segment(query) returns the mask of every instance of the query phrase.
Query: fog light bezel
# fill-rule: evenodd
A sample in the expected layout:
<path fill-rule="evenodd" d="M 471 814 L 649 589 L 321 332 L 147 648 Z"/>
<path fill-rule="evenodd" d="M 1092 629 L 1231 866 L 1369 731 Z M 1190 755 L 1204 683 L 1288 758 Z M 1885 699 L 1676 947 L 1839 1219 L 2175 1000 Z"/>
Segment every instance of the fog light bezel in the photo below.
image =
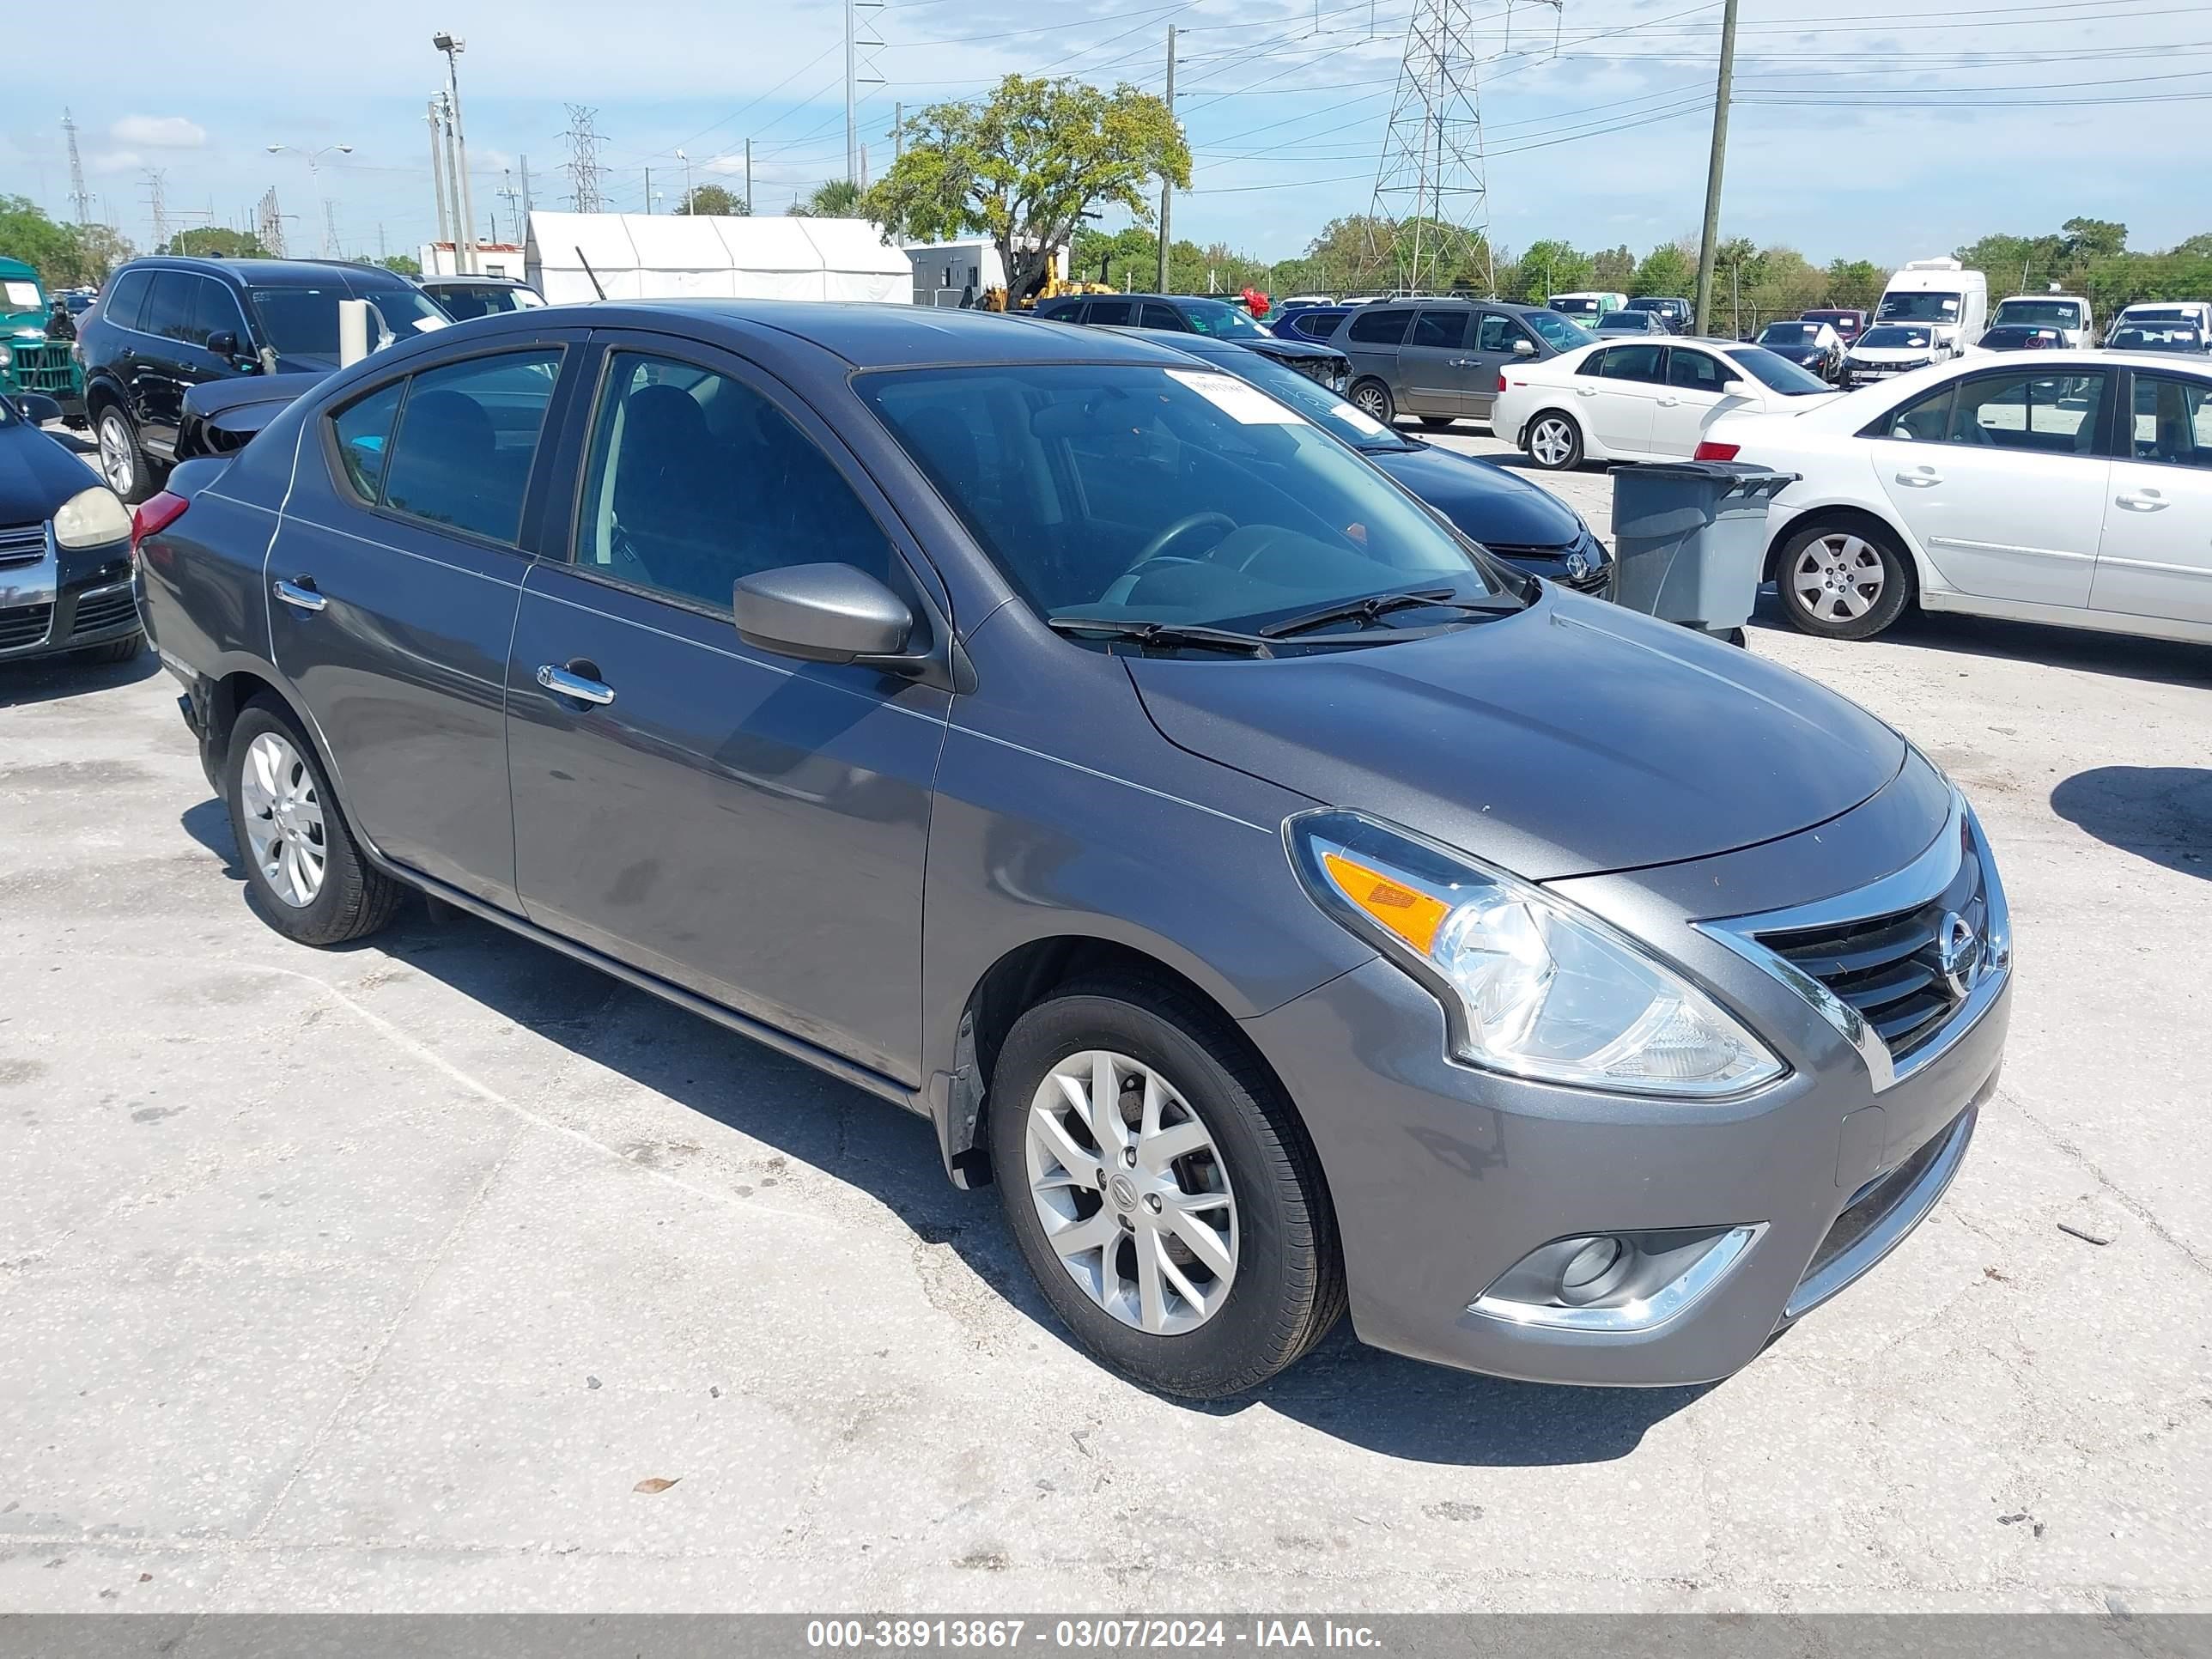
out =
<path fill-rule="evenodd" d="M 1640 1334 L 1657 1328 L 1688 1311 L 1737 1268 L 1768 1228 L 1766 1222 L 1703 1228 L 1598 1231 L 1564 1235 L 1528 1253 L 1467 1305 L 1466 1313 L 1517 1326 L 1586 1334 Z M 1577 1304 L 1565 1301 L 1562 1284 L 1565 1269 L 1582 1250 L 1607 1237 L 1622 1244 L 1622 1255 L 1599 1277 L 1596 1297 Z M 1516 1279 L 1539 1280 L 1548 1274 L 1555 1282 L 1547 1301 L 1498 1291 Z M 1658 1285 L 1624 1296 L 1624 1287 L 1638 1275 L 1639 1265 L 1655 1261 L 1670 1275 Z M 1534 1267 L 1549 1255 L 1557 1266 Z"/>

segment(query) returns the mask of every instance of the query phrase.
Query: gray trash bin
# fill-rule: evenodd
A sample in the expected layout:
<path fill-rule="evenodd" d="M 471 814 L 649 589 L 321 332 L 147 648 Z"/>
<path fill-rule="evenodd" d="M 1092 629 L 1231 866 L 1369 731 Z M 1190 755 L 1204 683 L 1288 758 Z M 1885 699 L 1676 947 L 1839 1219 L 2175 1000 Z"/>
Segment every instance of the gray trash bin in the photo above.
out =
<path fill-rule="evenodd" d="M 1747 463 L 1681 461 L 1614 466 L 1612 526 L 1615 568 L 1613 599 L 1625 607 L 1742 642 L 1741 630 L 1754 605 L 1767 539 L 1765 527 L 1769 501 L 1798 477 Z"/>

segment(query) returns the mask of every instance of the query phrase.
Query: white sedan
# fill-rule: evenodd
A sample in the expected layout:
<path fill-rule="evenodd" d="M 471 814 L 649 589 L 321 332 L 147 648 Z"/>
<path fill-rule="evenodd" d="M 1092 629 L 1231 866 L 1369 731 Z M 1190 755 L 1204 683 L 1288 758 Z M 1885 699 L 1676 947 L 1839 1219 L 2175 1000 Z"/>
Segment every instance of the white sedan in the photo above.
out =
<path fill-rule="evenodd" d="M 2212 641 L 2212 368 L 2151 354 L 2047 350 L 1936 364 L 1793 414 L 1723 416 L 1709 429 L 1698 459 L 1751 462 L 1800 475 L 1770 508 L 1768 568 L 1790 620 L 1805 633 L 1857 640 L 1881 632 L 1910 605 L 2180 640 Z"/>
<path fill-rule="evenodd" d="M 1590 344 L 1541 362 L 1508 361 L 1499 373 L 1491 423 L 1495 435 L 1524 450 L 1539 467 L 1567 470 L 1588 461 L 1640 461 L 1692 457 L 1709 422 L 1723 413 L 1757 413 L 1832 396 L 1832 388 L 1805 370 L 1764 348 L 1730 341 L 1692 338 Z"/>

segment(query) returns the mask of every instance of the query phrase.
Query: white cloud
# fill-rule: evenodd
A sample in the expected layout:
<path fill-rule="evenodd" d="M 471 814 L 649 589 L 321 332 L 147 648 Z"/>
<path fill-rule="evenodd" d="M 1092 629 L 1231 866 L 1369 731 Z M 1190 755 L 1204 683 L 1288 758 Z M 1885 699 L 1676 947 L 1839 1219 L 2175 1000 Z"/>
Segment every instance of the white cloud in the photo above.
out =
<path fill-rule="evenodd" d="M 110 136 L 118 145 L 137 145 L 153 149 L 198 149 L 206 146 L 208 136 L 204 129 L 185 118 L 175 116 L 133 115 L 118 119 L 110 129 Z"/>

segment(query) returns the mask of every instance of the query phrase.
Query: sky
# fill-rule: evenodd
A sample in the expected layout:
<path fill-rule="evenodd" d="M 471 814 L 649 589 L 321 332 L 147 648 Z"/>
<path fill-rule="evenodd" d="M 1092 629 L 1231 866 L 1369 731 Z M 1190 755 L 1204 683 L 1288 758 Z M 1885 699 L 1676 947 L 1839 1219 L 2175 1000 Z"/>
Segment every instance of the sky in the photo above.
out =
<path fill-rule="evenodd" d="M 477 224 L 511 235 L 525 157 L 537 206 L 567 208 L 569 106 L 592 108 L 605 206 L 639 212 L 672 207 L 689 180 L 741 186 L 744 140 L 753 139 L 756 209 L 770 213 L 845 168 L 842 0 L 635 0 L 628 6 L 569 0 L 385 0 L 368 15 L 343 8 L 232 0 L 215 13 L 127 0 L 100 15 L 152 72 L 121 76 L 104 53 L 47 54 L 0 111 L 0 188 L 71 217 L 62 113 L 74 115 L 94 212 L 143 248 L 151 236 L 147 170 L 160 169 L 170 224 L 246 224 L 264 190 L 277 190 L 292 252 L 319 252 L 330 210 L 343 252 L 413 252 L 435 225 L 424 103 L 445 77 L 431 35 L 449 29 L 467 41 L 459 68 Z M 1275 259 L 1296 257 L 1328 219 L 1369 209 L 1412 15 L 1424 4 L 1462 11 L 1481 118 L 1492 239 L 1511 251 L 1542 236 L 1642 252 L 1697 228 L 1702 204 L 1722 4 L 1713 0 L 949 0 L 861 4 L 858 127 L 875 173 L 889 162 L 894 108 L 978 96 L 1005 72 L 1066 74 L 1162 90 L 1168 28 L 1178 27 L 1177 108 L 1195 152 L 1194 191 L 1176 199 L 1174 234 Z M 2133 247 L 2160 247 L 2212 227 L 2212 195 L 2198 177 L 2212 104 L 2212 0 L 2049 0 L 1942 9 L 1904 0 L 1742 0 L 1722 234 L 1895 265 L 2000 231 L 2041 233 L 2076 214 L 2126 222 Z"/>

